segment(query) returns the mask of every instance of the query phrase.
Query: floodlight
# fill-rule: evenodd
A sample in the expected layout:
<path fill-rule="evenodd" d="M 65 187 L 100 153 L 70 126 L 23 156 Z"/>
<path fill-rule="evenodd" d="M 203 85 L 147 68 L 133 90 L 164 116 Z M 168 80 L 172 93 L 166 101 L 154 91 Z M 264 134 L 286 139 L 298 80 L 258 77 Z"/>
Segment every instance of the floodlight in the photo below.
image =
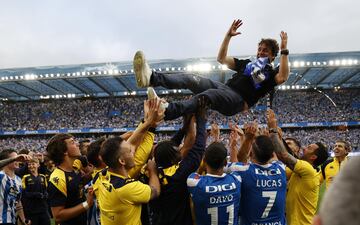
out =
<path fill-rule="evenodd" d="M 223 70 L 227 70 L 228 69 L 227 65 L 221 65 L 221 69 Z"/>

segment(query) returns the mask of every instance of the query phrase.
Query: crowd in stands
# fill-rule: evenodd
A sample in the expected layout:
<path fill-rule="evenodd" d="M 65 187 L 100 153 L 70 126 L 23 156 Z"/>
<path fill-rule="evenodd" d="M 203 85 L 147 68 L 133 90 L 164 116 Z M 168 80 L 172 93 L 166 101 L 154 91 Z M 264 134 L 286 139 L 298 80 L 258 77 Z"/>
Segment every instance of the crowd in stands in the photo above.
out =
<path fill-rule="evenodd" d="M 69 99 L 11 103 L 7 102 L 2 104 L 0 112 L 0 131 L 30 130 L 67 128 L 72 129 L 82 128 L 127 127 L 135 127 L 141 117 L 144 97 L 125 97 L 123 98 L 115 98 L 76 100 Z M 342 90 L 338 91 L 323 91 L 335 102 L 336 108 L 326 96 L 315 91 L 278 91 L 274 96 L 274 110 L 279 116 L 279 122 L 287 123 L 298 122 L 344 121 L 358 121 L 360 117 L 360 110 L 352 105 L 360 102 L 360 90 Z M 238 114 L 231 117 L 225 117 L 216 112 L 212 112 L 208 119 L 221 125 L 227 125 L 230 121 L 242 123 L 246 121 L 257 119 L 261 123 L 265 122 L 265 115 L 263 107 L 256 107 L 247 112 Z M 182 120 L 178 119 L 163 123 L 164 126 L 180 125 Z M 164 96 L 169 101 L 176 101 L 182 99 L 187 96 Z M 266 106 L 265 98 L 257 106 Z"/>
<path fill-rule="evenodd" d="M 12 222 L 17 218 L 12 216 L 14 211 L 21 212 L 18 220 L 23 224 L 42 224 L 34 221 L 46 221 L 46 225 L 50 224 L 49 204 L 54 220 L 61 224 L 95 224 L 101 217 L 101 224 L 127 224 L 120 221 L 128 221 L 132 224 L 177 224 L 193 224 L 189 201 L 191 195 L 196 222 L 201 225 L 203 220 L 233 221 L 236 225 L 240 214 L 244 224 L 264 224 L 267 220 L 274 224 L 302 224 L 302 220 L 310 224 L 316 212 L 320 183 L 325 181 L 330 183 L 339 171 L 328 173 L 320 173 L 320 166 L 331 163 L 335 165 L 338 160 L 346 161 L 349 151 L 359 151 L 359 128 L 325 129 L 285 129 L 280 133 L 276 123 L 291 117 L 292 111 L 278 118 L 272 110 L 255 110 L 228 118 L 207 110 L 206 103 L 200 103 L 196 116 L 176 120 L 183 126 L 176 134 L 156 132 L 156 127 L 164 116 L 158 99 L 148 100 L 146 107 L 139 98 L 76 100 L 75 110 L 70 107 L 74 102 L 58 101 L 56 107 L 59 111 L 43 112 L 42 108 L 54 102 L 43 102 L 36 106 L 28 105 L 27 114 L 17 116 L 24 121 L 22 125 L 31 124 L 32 119 L 39 114 L 54 127 L 47 127 L 47 123 L 39 123 L 36 129 L 49 129 L 68 128 L 66 124 L 86 126 L 87 120 L 81 118 L 91 117 L 95 125 L 95 112 L 101 111 L 102 115 L 97 117 L 98 120 L 109 118 L 108 123 L 100 123 L 100 127 L 115 126 L 116 122 L 121 121 L 125 127 L 137 127 L 134 132 L 100 138 L 103 134 L 82 135 L 78 138 L 68 134 L 58 134 L 54 136 L 11 137 L 0 139 L 0 164 L 3 169 L 0 173 L 0 178 L 5 180 L 18 179 L 11 188 L 4 186 L 4 191 L 17 189 L 18 206 L 12 208 L 12 213 L 1 219 Z M 337 107 L 343 109 L 350 108 L 347 116 L 341 117 L 335 114 L 324 118 L 339 121 L 358 120 L 358 111 L 340 102 Z M 282 109 L 281 99 L 290 98 L 299 101 L 303 92 L 278 95 L 274 104 L 278 110 Z M 284 145 L 280 138 L 292 137 L 300 142 L 302 151 L 298 153 L 289 145 Z M 302 198 L 310 198 L 311 212 L 305 213 L 298 209 Z M 323 107 L 324 114 L 332 111 L 323 106 L 324 99 L 318 98 L 317 107 Z M 20 151 L 30 150 L 30 160 L 16 154 Z M 23 213 L 21 203 L 38 209 L 39 213 L 27 210 L 26 206 Z M 232 129 L 220 131 L 219 127 L 212 124 L 227 125 Z M 51 168 L 45 165 L 45 155 L 53 161 Z M 275 201 L 274 210 L 267 210 L 270 201 Z M 15 161 L 27 161 L 19 169 Z M 5 114 L 4 124 L 12 118 L 9 114 Z M 335 156 L 330 159 L 328 152 L 334 150 Z M 235 124 L 244 124 L 244 130 L 239 129 Z M 7 110 L 17 104 L 6 104 Z M 307 113 L 299 104 L 299 112 Z M 89 140 L 87 145 L 82 144 L 84 139 Z M 258 122 L 265 126 L 258 129 Z M 206 123 L 212 129 L 206 131 Z M 46 171 L 44 175 L 39 174 L 40 170 Z M 5 202 L 10 201 L 4 197 L 1 201 Z M 285 108 L 294 106 L 284 104 Z M 252 204 L 254 198 L 258 205 Z M 316 190 L 310 192 L 306 188 Z M 207 205 L 203 206 L 204 198 Z M 131 104 L 136 99 L 137 104 Z M 222 184 L 218 185 L 220 177 Z M 24 195 L 20 195 L 22 188 Z"/>
<path fill-rule="evenodd" d="M 344 131 L 340 131 L 333 129 L 287 129 L 283 131 L 285 137 L 293 137 L 300 141 L 301 145 L 305 146 L 309 144 L 314 142 L 315 140 L 319 140 L 331 148 L 334 144 L 334 140 L 341 139 L 349 141 L 351 143 L 353 152 L 360 151 L 360 129 L 351 129 Z M 25 137 L 21 137 L 12 137 L 4 138 L 0 139 L 0 149 L 10 148 L 19 150 L 26 149 L 33 151 L 44 152 L 49 136 L 41 136 Z M 171 138 L 172 133 L 158 133 L 156 137 L 155 136 L 155 141 Z M 225 144 L 228 144 L 229 131 L 223 130 L 220 135 Z M 99 137 L 106 134 L 97 134 L 95 135 L 81 135 L 79 139 L 89 138 L 90 140 L 94 140 Z"/>

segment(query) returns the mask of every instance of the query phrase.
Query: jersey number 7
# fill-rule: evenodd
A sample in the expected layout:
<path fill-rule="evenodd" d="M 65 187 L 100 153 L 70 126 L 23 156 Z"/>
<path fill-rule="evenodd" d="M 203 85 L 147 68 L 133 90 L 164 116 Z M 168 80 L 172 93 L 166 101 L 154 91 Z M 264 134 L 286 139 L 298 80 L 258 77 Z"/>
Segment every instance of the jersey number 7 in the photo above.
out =
<path fill-rule="evenodd" d="M 262 197 L 270 198 L 269 199 L 269 200 L 265 209 L 261 217 L 262 218 L 267 218 L 271 209 L 273 206 L 276 198 L 277 192 L 278 191 L 263 191 L 262 193 Z"/>

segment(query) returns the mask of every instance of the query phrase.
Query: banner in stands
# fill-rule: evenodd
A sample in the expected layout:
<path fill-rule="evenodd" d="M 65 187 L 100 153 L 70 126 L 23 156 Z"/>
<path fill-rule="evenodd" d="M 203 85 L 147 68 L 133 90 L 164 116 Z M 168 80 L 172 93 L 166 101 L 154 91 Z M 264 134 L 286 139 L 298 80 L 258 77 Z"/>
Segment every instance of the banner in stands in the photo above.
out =
<path fill-rule="evenodd" d="M 32 131 L 27 130 L 7 131 L 0 131 L 0 136 L 24 135 L 40 135 L 49 134 L 66 133 L 70 133 L 74 134 L 79 133 L 83 134 L 86 133 L 122 133 L 135 130 L 132 126 L 128 128 L 94 128 L 72 129 L 46 130 L 43 129 L 39 130 L 30 130 Z M 349 126 L 360 126 L 360 121 L 349 121 L 347 122 L 309 122 L 287 123 L 279 123 L 280 128 L 307 128 L 326 127 Z M 157 131 L 162 132 L 175 131 L 181 128 L 181 126 L 163 126 L 157 127 Z M 226 125 L 219 125 L 220 129 L 226 130 L 230 128 Z M 264 127 L 267 125 L 265 124 L 261 124 L 258 126 Z M 207 128 L 210 129 L 210 126 Z"/>

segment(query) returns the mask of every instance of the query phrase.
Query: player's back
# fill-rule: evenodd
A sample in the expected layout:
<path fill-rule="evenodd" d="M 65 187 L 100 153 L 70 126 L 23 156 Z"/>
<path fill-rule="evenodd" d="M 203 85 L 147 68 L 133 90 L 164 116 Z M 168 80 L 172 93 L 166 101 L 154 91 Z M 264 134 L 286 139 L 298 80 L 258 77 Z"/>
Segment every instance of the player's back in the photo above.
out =
<path fill-rule="evenodd" d="M 213 175 L 209 174 L 202 176 L 196 173 L 192 173 L 189 177 L 187 181 L 188 188 L 193 201 L 196 220 L 196 225 L 212 225 L 217 224 L 219 225 L 238 224 L 241 185 L 241 177 L 231 174 L 224 174 L 221 176 Z"/>
<path fill-rule="evenodd" d="M 285 215 L 286 184 L 286 177 L 284 165 L 278 162 L 273 162 L 272 164 L 260 165 L 252 163 L 248 164 L 237 163 L 230 165 L 230 170 L 241 175 L 242 179 L 241 208 L 241 224 L 245 225 L 249 224 L 253 225 L 268 224 L 286 224 Z"/>

